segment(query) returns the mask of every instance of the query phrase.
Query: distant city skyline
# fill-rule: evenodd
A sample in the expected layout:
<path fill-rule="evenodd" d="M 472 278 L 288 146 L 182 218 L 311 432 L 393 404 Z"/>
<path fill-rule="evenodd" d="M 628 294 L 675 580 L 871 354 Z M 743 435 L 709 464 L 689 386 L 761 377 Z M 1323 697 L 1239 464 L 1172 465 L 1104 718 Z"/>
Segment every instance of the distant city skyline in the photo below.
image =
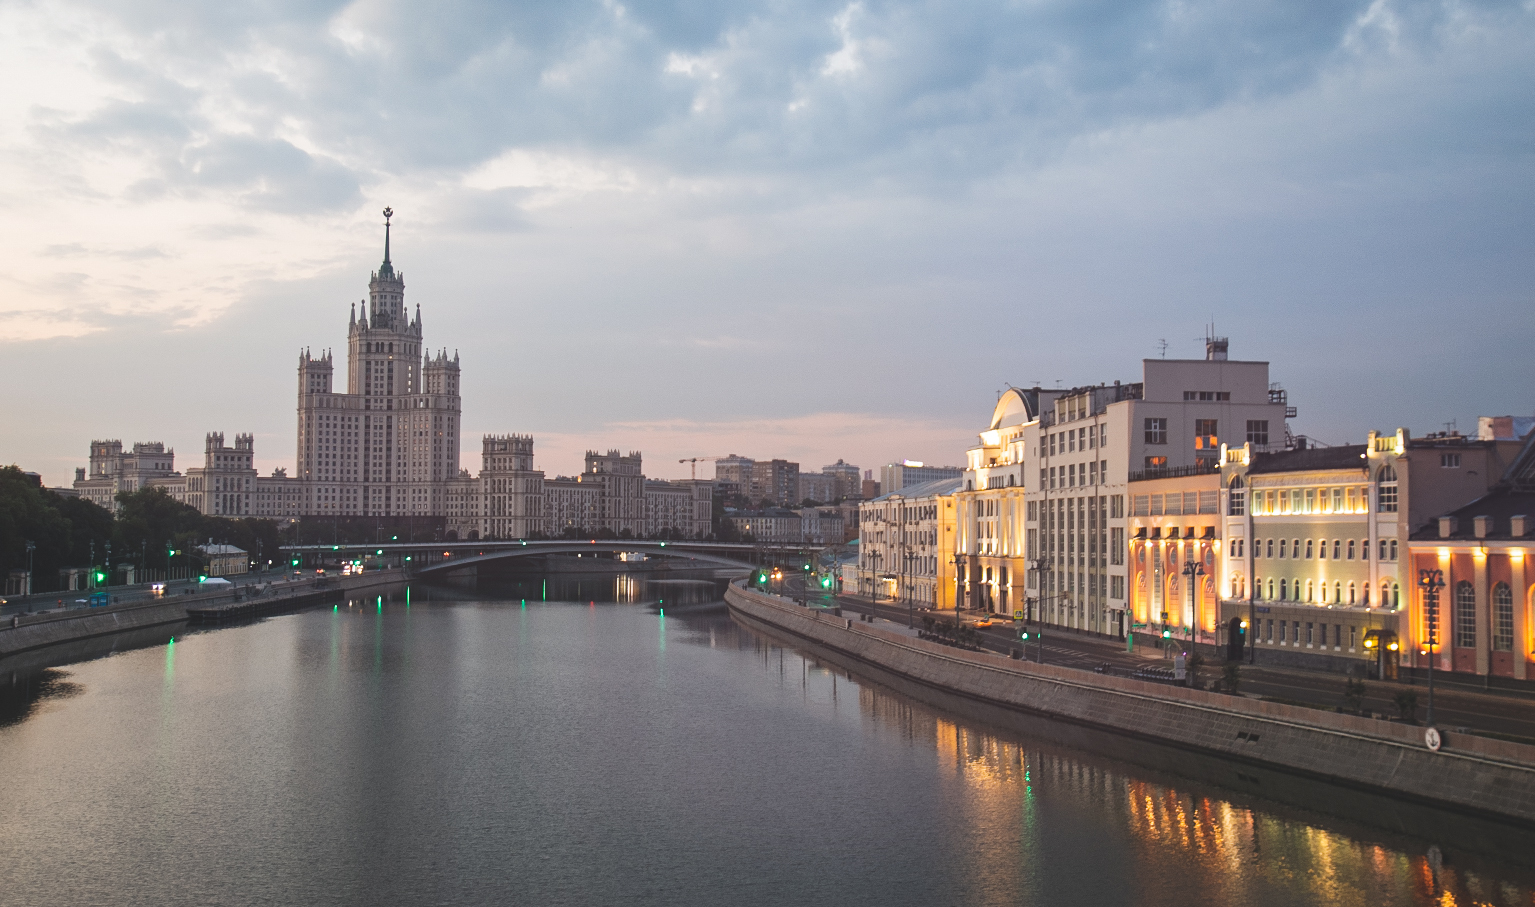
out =
<path fill-rule="evenodd" d="M 63 0 L 0 9 L 0 177 L 7 188 L 0 210 L 0 346 L 9 370 L 0 458 L 65 485 L 92 440 L 160 441 L 190 454 L 209 431 L 254 435 L 258 468 L 293 467 L 292 359 L 344 319 L 376 257 L 379 209 L 395 208 L 395 253 L 439 336 L 476 369 L 464 395 L 484 402 L 461 427 L 466 461 L 485 432 L 533 433 L 541 470 L 575 472 L 587 447 L 640 449 L 659 477 L 687 477 L 682 458 L 730 453 L 824 464 L 958 463 L 1003 387 L 1135 378 L 1145 357 L 1198 358 L 1211 321 L 1236 359 L 1268 361 L 1300 411 L 1292 430 L 1331 444 L 1362 441 L 1368 431 L 1474 429 L 1476 416 L 1535 413 L 1535 230 L 1534 7 L 1399 0 L 1256 9 L 1129 3 L 1100 7 L 799 3 L 700 8 L 648 3 L 434 10 L 390 3 L 191 11 Z"/>

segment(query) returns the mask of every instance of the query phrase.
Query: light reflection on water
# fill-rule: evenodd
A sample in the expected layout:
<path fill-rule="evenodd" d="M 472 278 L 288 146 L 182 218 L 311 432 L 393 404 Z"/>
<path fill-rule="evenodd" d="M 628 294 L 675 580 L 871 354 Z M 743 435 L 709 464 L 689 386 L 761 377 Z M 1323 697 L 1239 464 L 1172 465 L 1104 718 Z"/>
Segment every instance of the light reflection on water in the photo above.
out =
<path fill-rule="evenodd" d="M 0 789 L 0 853 L 6 856 L 6 903 L 287 904 L 340 903 L 973 904 L 1531 904 L 1528 867 L 1467 852 L 1426 826 L 1419 834 L 1392 832 L 1204 785 L 1115 758 L 1062 747 L 1045 732 L 1006 730 L 940 710 L 742 629 L 716 607 L 714 584 L 627 578 L 522 580 L 479 591 L 425 587 L 215 631 L 177 635 L 176 641 L 18 679 L 1 699 L 0 758 L 10 778 Z M 1329 789 L 1312 785 L 1300 797 L 1323 798 Z"/>

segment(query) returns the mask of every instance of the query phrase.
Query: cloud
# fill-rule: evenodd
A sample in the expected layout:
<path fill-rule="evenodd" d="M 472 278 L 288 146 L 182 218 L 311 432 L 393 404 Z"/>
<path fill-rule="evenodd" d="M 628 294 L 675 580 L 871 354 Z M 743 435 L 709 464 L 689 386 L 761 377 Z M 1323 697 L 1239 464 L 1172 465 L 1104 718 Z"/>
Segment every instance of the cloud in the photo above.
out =
<path fill-rule="evenodd" d="M 439 341 L 464 346 L 467 388 L 507 410 L 487 431 L 544 427 L 575 439 L 578 422 L 661 439 L 676 413 L 702 414 L 688 457 L 746 413 L 771 421 L 808 409 L 876 418 L 862 458 L 948 458 L 893 442 L 961 407 L 980 421 L 1001 382 L 1129 380 L 1160 337 L 1186 344 L 1213 313 L 1245 353 L 1272 357 L 1298 397 L 1329 399 L 1338 438 L 1349 435 L 1388 391 L 1435 415 L 1489 388 L 1525 388 L 1535 380 L 1525 359 L 1464 356 L 1479 390 L 1452 391 L 1433 368 L 1385 352 L 1392 381 L 1345 364 L 1372 358 L 1383 324 L 1467 335 L 1471 318 L 1499 326 L 1494 345 L 1533 331 L 1535 168 L 1535 6 L 1490 0 L 1012 2 L 583 0 L 560 4 L 367 0 L 190 6 L 120 0 L 40 0 L 0 6 L 0 281 L 7 352 L 43 337 L 105 336 L 124 322 L 172 339 L 199 331 L 254 351 L 336 341 L 324 319 L 361 294 L 378 252 L 381 207 L 396 208 L 396 253 Z M 257 299 L 291 302 L 289 319 L 240 320 Z M 797 427 L 780 440 L 833 460 Z M 1328 381 L 1344 372 L 1363 389 L 1343 396 Z M 169 357 L 167 382 L 193 382 Z M 287 432 L 288 416 L 248 430 Z"/>

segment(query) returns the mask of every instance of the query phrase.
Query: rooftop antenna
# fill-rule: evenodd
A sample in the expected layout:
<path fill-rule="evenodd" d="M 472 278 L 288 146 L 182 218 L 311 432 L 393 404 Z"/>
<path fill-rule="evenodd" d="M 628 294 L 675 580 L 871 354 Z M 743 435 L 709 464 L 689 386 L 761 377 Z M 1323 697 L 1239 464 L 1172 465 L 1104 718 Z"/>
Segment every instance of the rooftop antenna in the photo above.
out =
<path fill-rule="evenodd" d="M 1164 338 L 1158 341 L 1159 348 L 1162 360 L 1166 358 L 1166 351 L 1169 345 L 1167 340 Z"/>

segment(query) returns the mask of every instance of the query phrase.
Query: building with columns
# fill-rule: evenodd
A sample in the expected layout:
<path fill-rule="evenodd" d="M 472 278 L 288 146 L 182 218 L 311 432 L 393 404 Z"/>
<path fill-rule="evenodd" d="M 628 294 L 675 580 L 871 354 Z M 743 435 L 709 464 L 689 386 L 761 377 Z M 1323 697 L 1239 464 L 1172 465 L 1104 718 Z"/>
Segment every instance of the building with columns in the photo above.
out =
<path fill-rule="evenodd" d="M 1262 450 L 1285 445 L 1286 419 L 1295 415 L 1282 388 L 1270 384 L 1268 362 L 1228 360 L 1226 339 L 1211 337 L 1203 360 L 1143 360 L 1141 382 L 1092 385 L 1067 389 L 1011 388 L 1000 397 L 978 446 L 968 452 L 963 486 L 956 494 L 958 563 L 956 577 L 961 606 L 1006 614 L 1015 613 L 1056 626 L 1117 635 L 1127 633 L 1126 506 L 1131 482 L 1216 470 L 1222 444 L 1236 437 Z"/>
<path fill-rule="evenodd" d="M 1535 572 L 1528 561 L 1535 548 L 1535 435 L 1532 431 L 1495 488 L 1471 503 L 1441 514 L 1413 532 L 1408 542 L 1408 587 L 1403 592 L 1410 604 L 1402 622 L 1404 661 L 1425 670 L 1432 656 L 1435 670 L 1527 681 L 1535 673 Z M 1435 576 L 1444 584 L 1432 599 L 1418 579 Z M 1438 632 L 1430 633 L 1431 616 Z"/>

